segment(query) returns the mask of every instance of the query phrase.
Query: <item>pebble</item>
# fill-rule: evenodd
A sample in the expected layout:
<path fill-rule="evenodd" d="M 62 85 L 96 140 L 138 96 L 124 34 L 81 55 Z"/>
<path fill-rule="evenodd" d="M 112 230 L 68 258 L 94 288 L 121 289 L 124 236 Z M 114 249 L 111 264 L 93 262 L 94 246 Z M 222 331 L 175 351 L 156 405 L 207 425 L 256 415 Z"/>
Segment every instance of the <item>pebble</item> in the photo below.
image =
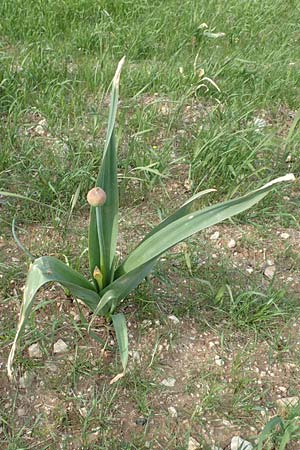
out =
<path fill-rule="evenodd" d="M 215 361 L 216 365 L 217 365 L 221 367 L 224 365 L 224 361 L 220 356 L 216 355 L 215 357 Z"/>
<path fill-rule="evenodd" d="M 55 363 L 50 361 L 51 362 L 46 362 L 45 367 L 45 368 L 49 370 L 50 372 L 55 373 L 59 370 L 59 368 Z"/>
<path fill-rule="evenodd" d="M 17 409 L 17 413 L 18 417 L 22 417 L 26 416 L 26 413 L 25 409 L 20 407 L 20 408 Z"/>
<path fill-rule="evenodd" d="M 256 131 L 260 131 L 259 130 L 266 127 L 267 125 L 267 123 L 265 119 L 259 117 L 255 117 L 253 121 L 254 126 L 258 128 L 257 129 Z"/>
<path fill-rule="evenodd" d="M 266 267 L 264 271 L 264 275 L 269 279 L 272 280 L 274 276 L 276 271 L 276 267 L 273 265 Z"/>
<path fill-rule="evenodd" d="M 236 246 L 236 241 L 234 239 L 230 239 L 227 245 L 228 248 L 231 249 L 235 248 Z"/>
<path fill-rule="evenodd" d="M 56 353 L 65 353 L 68 349 L 68 345 L 61 339 L 60 339 L 54 344 L 53 348 L 53 352 Z"/>
<path fill-rule="evenodd" d="M 231 441 L 231 450 L 253 450 L 253 447 L 251 443 L 245 440 L 238 436 L 234 436 Z"/>
<path fill-rule="evenodd" d="M 290 236 L 288 233 L 284 232 L 280 234 L 280 237 L 285 240 L 289 238 Z"/>
<path fill-rule="evenodd" d="M 176 379 L 174 378 L 168 378 L 163 380 L 162 380 L 160 384 L 161 385 L 168 387 L 174 387 L 176 382 Z"/>
<path fill-rule="evenodd" d="M 40 347 L 38 343 L 34 343 L 28 347 L 28 350 L 29 358 L 42 358 L 43 355 L 42 354 Z"/>
<path fill-rule="evenodd" d="M 147 423 L 147 419 L 144 417 L 139 417 L 141 418 L 137 418 L 135 421 L 136 425 L 143 426 L 145 426 Z"/>
<path fill-rule="evenodd" d="M 199 450 L 200 448 L 200 444 L 192 437 L 190 437 L 189 440 L 188 446 L 188 450 Z"/>
<path fill-rule="evenodd" d="M 285 161 L 287 163 L 293 162 L 292 161 L 292 155 L 290 154 L 289 153 Z"/>
<path fill-rule="evenodd" d="M 180 321 L 175 315 L 169 315 L 168 318 L 169 320 L 173 322 L 173 323 L 177 325 L 178 323 L 179 325 Z"/>
<path fill-rule="evenodd" d="M 220 236 L 220 235 L 219 231 L 214 232 L 210 237 L 210 240 L 218 240 Z"/>
<path fill-rule="evenodd" d="M 170 406 L 169 408 L 168 406 L 168 411 L 169 415 L 173 418 L 177 418 L 178 415 L 177 412 L 176 408 L 172 406 Z"/>
<path fill-rule="evenodd" d="M 135 350 L 133 350 L 132 355 L 133 362 L 134 361 L 138 363 L 142 362 L 141 361 L 141 358 L 139 352 Z"/>
<path fill-rule="evenodd" d="M 19 386 L 21 389 L 25 389 L 29 387 L 31 384 L 33 379 L 33 375 L 31 375 L 27 372 L 24 372 L 23 376 L 20 377 L 19 382 Z"/>

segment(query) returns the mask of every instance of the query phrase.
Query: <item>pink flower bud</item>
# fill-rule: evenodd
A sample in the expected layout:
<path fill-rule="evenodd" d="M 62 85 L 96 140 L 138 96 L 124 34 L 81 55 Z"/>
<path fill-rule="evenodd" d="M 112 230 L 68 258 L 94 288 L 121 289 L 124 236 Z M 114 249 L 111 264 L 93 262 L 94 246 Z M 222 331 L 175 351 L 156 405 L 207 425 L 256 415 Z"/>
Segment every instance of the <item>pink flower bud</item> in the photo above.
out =
<path fill-rule="evenodd" d="M 104 190 L 99 187 L 94 187 L 88 192 L 87 196 L 87 200 L 90 205 L 94 207 L 100 206 L 104 204 L 106 200 L 106 194 Z"/>

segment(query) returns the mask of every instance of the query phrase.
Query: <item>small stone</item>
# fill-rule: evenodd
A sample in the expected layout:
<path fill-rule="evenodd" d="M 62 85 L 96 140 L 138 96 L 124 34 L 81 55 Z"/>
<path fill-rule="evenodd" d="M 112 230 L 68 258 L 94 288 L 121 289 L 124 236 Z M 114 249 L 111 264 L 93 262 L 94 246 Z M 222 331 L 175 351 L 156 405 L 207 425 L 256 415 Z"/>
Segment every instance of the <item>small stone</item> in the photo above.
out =
<path fill-rule="evenodd" d="M 257 117 L 255 117 L 253 123 L 255 124 L 253 125 L 257 127 L 257 130 L 259 130 L 266 127 L 267 123 L 265 119 Z"/>
<path fill-rule="evenodd" d="M 218 240 L 220 236 L 220 235 L 219 231 L 214 232 L 210 237 L 210 240 Z"/>
<path fill-rule="evenodd" d="M 176 408 L 172 406 L 170 406 L 169 408 L 168 406 L 168 411 L 169 415 L 173 418 L 177 418 L 178 415 L 177 412 Z"/>
<path fill-rule="evenodd" d="M 173 322 L 173 323 L 177 325 L 178 323 L 179 325 L 180 321 L 175 315 L 169 315 L 168 318 L 169 320 Z"/>
<path fill-rule="evenodd" d="M 189 440 L 188 446 L 188 450 L 199 450 L 200 448 L 200 444 L 192 437 L 190 437 Z"/>
<path fill-rule="evenodd" d="M 285 161 L 287 163 L 293 162 L 292 161 L 292 155 L 290 154 L 289 153 Z"/>
<path fill-rule="evenodd" d="M 38 343 L 34 343 L 28 347 L 28 350 L 29 358 L 42 358 L 43 355 L 42 354 L 40 347 Z"/>
<path fill-rule="evenodd" d="M 139 352 L 135 350 L 133 350 L 132 355 L 132 360 L 136 362 L 136 363 L 140 363 L 141 362 L 141 358 Z"/>
<path fill-rule="evenodd" d="M 285 393 L 287 390 L 287 388 L 283 386 L 279 386 L 278 389 L 280 391 Z"/>
<path fill-rule="evenodd" d="M 168 387 L 174 387 L 176 382 L 176 380 L 177 379 L 169 377 L 171 378 L 168 378 L 161 381 L 160 385 L 162 385 Z"/>
<path fill-rule="evenodd" d="M 61 339 L 60 339 L 54 344 L 53 348 L 53 352 L 56 353 L 65 353 L 68 349 L 68 345 Z"/>
<path fill-rule="evenodd" d="M 35 128 L 35 132 L 39 135 L 41 136 L 45 135 L 45 130 L 43 126 L 41 125 L 37 125 Z"/>
<path fill-rule="evenodd" d="M 139 417 L 141 418 L 137 418 L 135 421 L 136 425 L 143 426 L 145 426 L 147 423 L 147 419 L 144 417 Z"/>
<path fill-rule="evenodd" d="M 231 441 L 231 450 L 253 450 L 253 447 L 251 443 L 245 440 L 238 436 L 234 436 Z"/>
<path fill-rule="evenodd" d="M 289 238 L 290 236 L 288 233 L 284 232 L 280 234 L 280 237 L 285 240 Z"/>
<path fill-rule="evenodd" d="M 211 450 L 221 450 L 223 449 L 214 445 L 211 447 Z"/>
<path fill-rule="evenodd" d="M 228 248 L 231 249 L 236 247 L 236 241 L 234 239 L 230 239 L 227 245 Z"/>
<path fill-rule="evenodd" d="M 22 389 L 27 389 L 31 384 L 33 379 L 33 375 L 28 373 L 29 372 L 24 372 L 23 376 L 20 377 L 19 382 L 19 387 Z"/>
<path fill-rule="evenodd" d="M 18 417 L 22 417 L 26 416 L 26 413 L 25 409 L 20 407 L 20 408 L 17 409 L 17 413 Z"/>
<path fill-rule="evenodd" d="M 273 265 L 269 265 L 271 266 L 266 267 L 264 271 L 264 275 L 269 279 L 272 280 L 274 276 L 276 271 L 276 267 Z"/>
<path fill-rule="evenodd" d="M 56 373 L 59 369 L 59 368 L 54 362 L 50 361 L 51 362 L 46 362 L 45 367 L 48 370 L 53 373 Z"/>
<path fill-rule="evenodd" d="M 221 357 L 220 359 L 220 356 L 216 355 L 215 357 L 215 361 L 216 365 L 218 365 L 220 367 L 224 366 L 224 361 Z"/>

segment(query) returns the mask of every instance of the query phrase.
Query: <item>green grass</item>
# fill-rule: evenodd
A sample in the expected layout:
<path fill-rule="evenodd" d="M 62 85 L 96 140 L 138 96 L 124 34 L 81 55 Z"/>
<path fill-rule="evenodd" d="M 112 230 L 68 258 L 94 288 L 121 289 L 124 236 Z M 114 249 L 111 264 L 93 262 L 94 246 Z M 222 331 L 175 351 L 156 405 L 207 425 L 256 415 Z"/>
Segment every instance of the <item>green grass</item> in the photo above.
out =
<path fill-rule="evenodd" d="M 65 209 L 69 208 L 71 197 L 81 182 L 81 200 L 93 182 L 103 143 L 104 118 L 107 107 L 103 104 L 117 60 L 126 53 L 127 61 L 121 84 L 121 113 L 119 117 L 120 152 L 124 157 L 119 166 L 123 189 L 131 189 L 130 178 L 140 178 L 141 196 L 159 181 L 165 182 L 161 175 L 169 175 L 172 161 L 180 156 L 190 165 L 193 188 L 218 187 L 222 196 L 246 189 L 255 183 L 287 171 L 285 160 L 289 153 L 293 156 L 290 170 L 299 171 L 296 155 L 298 127 L 288 145 L 284 145 L 285 131 L 278 135 L 283 127 L 287 130 L 290 113 L 299 105 L 298 67 L 300 60 L 298 23 L 300 12 L 293 1 L 287 8 L 278 1 L 265 3 L 245 1 L 224 6 L 222 2 L 205 2 L 205 8 L 198 2 L 173 0 L 169 3 L 124 1 L 116 5 L 110 1 L 27 2 L 3 1 L 0 7 L 1 20 L 0 31 L 0 109 L 2 116 L 0 132 L 2 143 L 0 162 L 0 186 Z M 264 116 L 270 125 L 257 133 L 253 120 Z M 22 206 L 31 220 L 41 215 L 40 209 Z M 220 92 L 208 81 L 202 83 L 199 74 L 200 69 L 219 86 Z M 223 32 L 225 36 L 213 39 L 207 32 Z M 162 106 L 167 102 L 168 110 L 162 114 Z M 191 115 L 185 106 L 192 106 Z M 151 99 L 145 105 L 145 95 Z M 284 117 L 277 113 L 281 107 Z"/>
<path fill-rule="evenodd" d="M 1 0 L 0 8 L 0 189 L 25 195 L 57 209 L 10 198 L 0 198 L 0 236 L 11 237 L 11 222 L 16 213 L 19 239 L 35 254 L 64 255 L 73 266 L 87 271 L 86 237 L 81 233 L 87 223 L 86 193 L 94 184 L 104 143 L 110 83 L 118 61 L 125 53 L 126 61 L 121 80 L 117 135 L 119 142 L 119 174 L 124 220 L 121 224 L 123 240 L 134 244 L 141 229 L 148 228 L 186 198 L 187 185 L 193 192 L 212 187 L 219 189 L 206 202 L 234 196 L 277 176 L 292 172 L 299 176 L 299 148 L 300 130 L 296 112 L 300 103 L 299 75 L 300 59 L 300 9 L 297 0 L 238 1 L 154 0 L 92 0 L 40 1 Z M 287 364 L 299 365 L 296 329 L 291 325 L 299 313 L 297 288 L 284 283 L 280 275 L 299 276 L 298 242 L 285 241 L 284 249 L 275 235 L 278 227 L 290 227 L 295 234 L 299 227 L 299 183 L 291 189 L 269 198 L 246 216 L 251 228 L 238 241 L 247 258 L 257 263 L 251 276 L 235 263 L 242 256 L 224 252 L 227 237 L 217 249 L 209 239 L 189 241 L 187 249 L 170 254 L 157 265 L 153 276 L 130 297 L 125 309 L 132 323 L 133 347 L 143 358 L 133 363 L 128 377 L 110 387 L 109 382 L 119 369 L 114 346 L 109 343 L 106 358 L 100 352 L 100 346 L 87 338 L 84 328 L 69 312 L 75 310 L 59 289 L 41 294 L 42 308 L 34 313 L 39 327 L 29 326 L 17 361 L 21 368 L 34 376 L 33 386 L 40 398 L 32 401 L 35 405 L 55 403 L 49 414 L 42 408 L 29 415 L 30 392 L 7 387 L 0 403 L 0 445 L 10 450 L 36 448 L 42 449 L 67 448 L 78 443 L 85 449 L 123 449 L 162 448 L 186 450 L 189 435 L 194 436 L 205 448 L 210 428 L 219 420 L 229 420 L 236 428 L 229 428 L 231 435 L 240 433 L 253 442 L 276 408 L 276 383 L 272 377 L 263 379 L 264 391 L 256 381 L 255 364 L 262 371 L 267 364 L 291 371 L 282 384 L 289 386 L 286 395 L 298 395 L 297 369 L 286 369 Z M 10 240 L 0 250 L 1 341 L 0 380 L 6 389 L 5 361 L 14 333 L 27 263 Z M 172 374 L 174 360 L 178 357 L 176 378 L 182 381 L 177 408 L 179 415 L 177 422 L 169 417 L 166 409 L 177 398 L 158 383 Z M 279 273 L 271 283 L 267 282 L 260 267 L 264 262 L 257 253 L 263 246 L 274 260 Z M 70 344 L 70 360 L 56 361 L 52 354 L 52 346 L 60 336 Z M 75 238 L 65 233 L 64 224 L 70 212 L 72 198 L 80 184 L 80 194 L 69 225 Z M 43 352 L 43 360 L 31 361 L 26 352 L 27 346 L 38 341 Z M 199 356 L 189 351 L 191 329 L 199 347 L 206 351 Z M 112 339 L 111 330 L 95 324 L 100 339 Z M 214 351 L 223 358 L 228 372 L 214 364 Z M 268 440 L 279 446 L 281 430 L 274 429 Z M 169 322 L 170 313 L 181 319 L 182 329 Z M 137 417 L 145 417 L 149 422 L 145 428 L 134 424 Z M 212 435 L 226 446 L 230 441 L 221 439 L 216 425 Z M 17 415 L 18 408 L 24 405 L 28 415 L 23 419 Z M 52 298 L 62 296 L 61 307 L 57 307 Z M 56 373 L 49 370 L 49 361 L 57 365 Z M 210 349 L 208 342 L 216 340 L 220 343 Z M 263 119 L 266 125 L 260 129 L 257 119 Z M 286 424 L 298 419 L 286 417 Z"/>

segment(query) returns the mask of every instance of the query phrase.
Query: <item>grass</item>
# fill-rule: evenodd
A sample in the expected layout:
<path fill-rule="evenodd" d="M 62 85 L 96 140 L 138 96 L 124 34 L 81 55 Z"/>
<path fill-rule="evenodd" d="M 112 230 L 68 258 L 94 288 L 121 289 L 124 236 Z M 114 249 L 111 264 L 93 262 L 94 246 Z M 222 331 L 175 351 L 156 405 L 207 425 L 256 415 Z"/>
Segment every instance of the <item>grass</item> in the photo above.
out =
<path fill-rule="evenodd" d="M 59 209 L 53 210 L 28 202 L 0 197 L 0 245 L 1 333 L 0 380 L 3 385 L 0 406 L 1 446 L 10 450 L 22 448 L 70 448 L 133 449 L 152 448 L 186 449 L 190 434 L 209 449 L 214 442 L 225 447 L 235 433 L 253 441 L 276 412 L 277 397 L 298 395 L 298 300 L 299 184 L 282 196 L 276 195 L 247 215 L 248 228 L 243 225 L 245 217 L 239 218 L 239 226 L 222 227 L 219 241 L 194 239 L 158 264 L 154 276 L 131 297 L 125 312 L 130 313 L 133 359 L 130 376 L 110 387 L 109 382 L 118 369 L 113 334 L 99 323 L 94 326 L 101 339 L 109 339 L 109 347 L 102 354 L 100 345 L 86 339 L 85 330 L 71 313 L 77 310 L 58 289 L 41 294 L 42 308 L 34 314 L 39 326 L 25 336 L 18 363 L 35 379 L 26 390 L 8 387 L 3 368 L 13 335 L 27 263 L 12 242 L 10 227 L 17 206 L 18 236 L 34 254 L 64 254 L 75 267 L 87 268 L 85 227 L 87 212 L 85 196 L 95 180 L 103 146 L 109 84 L 118 60 L 126 53 L 126 67 L 122 75 L 118 132 L 120 160 L 119 173 L 124 219 L 121 228 L 123 241 L 136 242 L 140 233 L 188 197 L 186 192 L 215 187 L 219 190 L 208 201 L 235 195 L 289 171 L 299 175 L 299 129 L 296 111 L 299 107 L 300 13 L 298 2 L 215 1 L 171 0 L 167 2 L 123 0 L 119 2 L 76 0 L 61 2 L 3 0 L 0 5 L 0 189 L 16 192 Z M 80 193 L 69 225 L 77 236 L 71 241 L 62 226 L 70 212 L 72 198 L 80 184 Z M 71 346 L 67 356 L 53 356 L 52 346 L 61 337 Z M 266 259 L 274 259 L 277 273 L 271 284 L 263 274 Z M 39 341 L 44 358 L 34 361 L 28 358 L 26 348 Z M 181 382 L 172 389 L 160 385 L 161 380 L 172 376 Z M 276 429 L 269 440 L 280 446 L 280 430 Z M 167 406 L 175 406 L 179 419 L 169 417 Z M 229 251 L 226 244 L 234 236 L 238 248 Z M 171 313 L 180 319 L 179 327 L 169 320 Z M 283 242 L 279 235 L 284 230 L 292 236 Z M 147 425 L 136 425 L 136 418 L 147 418 Z M 223 367 L 214 363 L 216 354 L 225 362 Z M 58 307 L 52 301 L 57 295 L 63 299 Z M 25 416 L 20 415 L 19 407 L 25 409 Z M 251 264 L 253 275 L 246 271 Z"/>

